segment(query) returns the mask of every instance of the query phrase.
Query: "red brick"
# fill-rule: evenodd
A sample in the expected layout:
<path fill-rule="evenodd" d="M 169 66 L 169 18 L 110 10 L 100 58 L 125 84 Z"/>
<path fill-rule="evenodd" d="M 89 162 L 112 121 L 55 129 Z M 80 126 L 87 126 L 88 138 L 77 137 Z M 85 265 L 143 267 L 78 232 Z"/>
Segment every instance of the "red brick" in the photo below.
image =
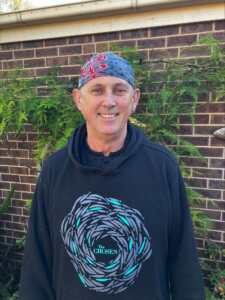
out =
<path fill-rule="evenodd" d="M 225 102 L 223 103 L 210 103 L 208 104 L 208 108 L 209 112 L 214 113 L 224 113 L 225 111 Z"/>
<path fill-rule="evenodd" d="M 12 60 L 14 61 L 9 61 L 3 62 L 3 69 L 11 69 L 22 68 L 23 66 L 23 61 L 21 60 Z"/>
<path fill-rule="evenodd" d="M 214 126 L 215 127 L 209 126 L 195 126 L 195 134 L 201 134 L 212 135 L 214 131 L 220 128 L 221 127 L 216 126 L 218 127 Z"/>
<path fill-rule="evenodd" d="M 217 190 L 203 189 L 193 189 L 198 192 L 204 197 L 206 197 L 210 199 L 219 199 L 220 201 L 221 197 L 221 192 Z M 213 206 L 209 206 L 208 204 L 208 208 L 213 209 Z"/>
<path fill-rule="evenodd" d="M 108 41 L 114 40 L 118 40 L 119 38 L 119 33 L 117 32 L 113 32 L 109 33 L 102 33 L 94 35 L 94 41 L 97 42 L 101 41 L 105 41 L 110 40 Z"/>
<path fill-rule="evenodd" d="M 41 67 L 45 66 L 45 60 L 43 59 L 33 59 L 31 60 L 24 60 L 24 68 L 30 68 L 37 67 Z"/>
<path fill-rule="evenodd" d="M 193 168 L 193 177 L 197 177 L 214 178 L 222 178 L 222 170 L 218 169 L 199 168 Z"/>
<path fill-rule="evenodd" d="M 187 182 L 189 186 L 194 187 L 206 188 L 207 184 L 207 180 L 205 179 L 189 178 L 191 179 L 186 179 L 185 181 Z"/>
<path fill-rule="evenodd" d="M 52 70 L 53 69 L 49 67 L 48 69 L 47 67 L 45 68 L 36 69 L 36 75 L 39 76 L 44 76 L 49 74 Z"/>
<path fill-rule="evenodd" d="M 6 149 L 12 148 L 16 149 L 17 147 L 17 143 L 15 142 L 10 142 L 6 140 L 2 141 L 0 141 L 0 147 Z"/>
<path fill-rule="evenodd" d="M 209 138 L 211 139 L 210 146 L 216 146 L 225 147 L 225 140 L 220 139 L 220 138 L 213 137 Z"/>
<path fill-rule="evenodd" d="M 208 231 L 208 238 L 212 240 L 214 240 L 221 241 L 222 239 L 222 233 L 221 232 L 213 231 Z"/>
<path fill-rule="evenodd" d="M 76 66 L 69 66 L 67 67 L 61 67 L 59 70 L 59 75 L 70 75 L 79 74 L 80 70 L 80 67 Z"/>
<path fill-rule="evenodd" d="M 112 51 L 116 51 L 118 48 L 118 50 L 125 47 L 131 47 L 131 48 L 135 47 L 136 43 L 136 42 L 132 40 L 132 41 L 130 40 L 128 41 L 124 41 L 110 42 L 109 45 L 109 50 Z"/>
<path fill-rule="evenodd" d="M 91 54 L 95 52 L 95 45 L 91 44 L 86 44 L 81 47 L 83 47 L 83 51 L 82 52 L 86 54 L 87 53 L 91 53 Z"/>
<path fill-rule="evenodd" d="M 177 128 L 177 133 L 181 135 L 191 135 L 193 131 L 193 126 L 183 125 L 182 124 L 178 130 Z"/>
<path fill-rule="evenodd" d="M 196 238 L 196 243 L 198 248 L 203 248 L 203 240 L 197 239 Z"/>
<path fill-rule="evenodd" d="M 23 216 L 29 216 L 30 214 L 29 210 L 27 208 L 23 208 Z"/>
<path fill-rule="evenodd" d="M 15 207 L 26 207 L 27 203 L 27 201 L 21 200 L 12 200 L 12 206 Z"/>
<path fill-rule="evenodd" d="M 186 24 L 181 26 L 181 32 L 184 33 L 195 33 L 207 31 L 212 31 L 212 24 L 213 26 L 212 22 L 204 22 L 200 23 Z"/>
<path fill-rule="evenodd" d="M 81 46 L 67 46 L 63 47 L 60 47 L 59 50 L 59 55 L 70 55 L 77 54 L 81 53 Z"/>
<path fill-rule="evenodd" d="M 68 65 L 68 57 L 56 57 L 52 58 L 47 58 L 46 61 L 46 65 L 49 66 L 55 66 Z"/>
<path fill-rule="evenodd" d="M 221 180 L 210 180 L 209 183 L 209 187 L 213 189 L 224 189 L 225 191 L 225 181 Z"/>
<path fill-rule="evenodd" d="M 5 60 L 12 59 L 13 58 L 12 51 L 0 51 L 0 60 Z"/>
<path fill-rule="evenodd" d="M 15 58 L 30 58 L 34 57 L 34 50 L 17 50 L 19 51 L 14 51 L 14 54 Z"/>
<path fill-rule="evenodd" d="M 36 185 L 31 185 L 31 192 L 35 192 L 36 188 Z"/>
<path fill-rule="evenodd" d="M 174 35 L 179 33 L 179 27 L 177 26 L 168 26 L 164 27 L 159 27 L 151 28 L 150 31 L 150 35 L 153 37 L 159 36 L 163 36 Z"/>
<path fill-rule="evenodd" d="M 15 174 L 24 175 L 28 175 L 28 168 L 24 167 L 11 167 L 9 168 L 10 172 L 10 173 Z"/>
<path fill-rule="evenodd" d="M 22 195 L 22 199 L 27 201 L 32 199 L 33 197 L 33 193 L 24 193 L 23 191 Z"/>
<path fill-rule="evenodd" d="M 34 149 L 34 147 L 36 143 L 31 141 L 28 142 L 24 141 L 25 142 L 18 142 L 18 149 L 22 149 L 29 150 Z"/>
<path fill-rule="evenodd" d="M 169 47 L 174 46 L 183 46 L 192 44 L 197 41 L 197 35 L 184 35 L 186 36 L 181 36 L 169 37 L 168 40 L 168 44 L 167 44 Z"/>
<path fill-rule="evenodd" d="M 9 190 L 10 188 L 10 184 L 9 183 L 0 181 L 0 189 L 5 189 Z"/>
<path fill-rule="evenodd" d="M 38 175 L 38 171 L 37 168 L 30 168 L 29 173 L 29 175 L 32 175 L 37 176 Z"/>
<path fill-rule="evenodd" d="M 7 214 L 2 214 L 1 216 L 1 220 L 5 220 L 3 221 L 7 220 L 5 221 L 11 221 L 12 220 L 12 216 Z"/>
<path fill-rule="evenodd" d="M 23 183 L 27 183 L 36 184 L 37 178 L 34 176 L 20 176 L 21 182 Z"/>
<path fill-rule="evenodd" d="M 222 215 L 222 220 L 225 221 L 225 212 L 223 212 Z"/>
<path fill-rule="evenodd" d="M 30 185 L 28 184 L 24 184 L 18 183 L 20 184 L 15 183 L 14 186 L 15 187 L 15 191 L 28 191 L 29 193 L 30 189 Z"/>
<path fill-rule="evenodd" d="M 13 231 L 13 235 L 16 239 L 20 239 L 24 237 L 24 232 L 16 231 L 14 233 Z M 20 260 L 21 262 L 21 257 Z M 15 255 L 14 256 L 15 258 Z"/>
<path fill-rule="evenodd" d="M 163 38 L 158 38 L 156 39 L 148 39 L 138 40 L 138 47 L 141 48 L 161 48 L 165 47 L 165 39 Z"/>
<path fill-rule="evenodd" d="M 215 32 L 217 33 L 213 33 L 212 36 L 213 38 L 221 42 L 225 42 L 225 32 Z"/>
<path fill-rule="evenodd" d="M 13 235 L 11 234 L 13 233 L 6 229 L 0 229 L 0 235 L 9 236 Z"/>
<path fill-rule="evenodd" d="M 12 140 L 21 141 L 25 141 L 27 140 L 27 136 L 26 133 L 22 133 L 18 134 L 14 133 L 8 133 L 7 136 L 9 141 L 14 141 Z"/>
<path fill-rule="evenodd" d="M 132 39 L 141 38 L 148 37 L 148 29 L 135 29 L 137 30 L 133 30 L 121 32 L 121 38 L 124 39 Z"/>
<path fill-rule="evenodd" d="M 212 229 L 224 231 L 225 225 L 225 223 L 223 222 L 219 222 L 213 221 L 211 222 L 212 228 Z"/>
<path fill-rule="evenodd" d="M 220 114 L 222 115 L 211 115 L 211 119 L 210 123 L 213 124 L 220 124 L 224 125 L 225 123 L 225 114 Z"/>
<path fill-rule="evenodd" d="M 1 158 L 0 156 L 0 165 L 18 165 L 18 160 L 15 158 Z"/>
<path fill-rule="evenodd" d="M 190 157 L 182 157 L 182 160 L 185 164 L 186 165 L 190 167 L 207 167 L 208 165 L 208 159 L 203 158 L 203 159 L 196 158 Z"/>
<path fill-rule="evenodd" d="M 34 159 L 36 159 L 37 155 L 37 154 L 35 150 L 30 150 L 29 153 L 29 158 Z"/>
<path fill-rule="evenodd" d="M 203 156 L 214 157 L 222 157 L 223 155 L 223 149 L 221 148 L 213 148 L 199 147 L 198 149 Z"/>
<path fill-rule="evenodd" d="M 63 45 L 67 44 L 67 38 L 57 38 L 55 39 L 49 39 L 44 41 L 44 45 L 47 47 L 50 46 Z"/>
<path fill-rule="evenodd" d="M 43 49 L 36 49 L 36 56 L 39 57 L 57 56 L 58 50 L 57 48 L 45 48 Z"/>
<path fill-rule="evenodd" d="M 28 133 L 27 136 L 28 136 L 28 140 L 29 142 L 32 141 L 37 141 L 38 139 L 38 134 L 36 133 Z"/>
<path fill-rule="evenodd" d="M 96 52 L 100 52 L 109 51 L 109 43 L 97 43 L 96 46 Z"/>
<path fill-rule="evenodd" d="M 176 48 L 172 48 L 168 49 L 165 49 L 151 50 L 149 56 L 150 56 L 150 60 L 153 59 L 163 59 L 174 58 L 178 56 L 178 49 Z"/>
<path fill-rule="evenodd" d="M 93 36 L 91 35 L 87 35 L 83 36 L 79 36 L 71 37 L 69 39 L 69 44 L 77 44 L 88 43 L 93 42 Z"/>
<path fill-rule="evenodd" d="M 7 166 L 0 166 L 0 173 L 9 173 L 9 167 Z"/>
<path fill-rule="evenodd" d="M 195 116 L 194 117 L 194 123 L 197 124 L 208 124 L 209 122 L 209 115 L 203 114 L 199 114 Z M 181 116 L 180 117 L 180 123 L 183 124 L 192 124 L 191 116 L 189 115 L 183 115 Z"/>
<path fill-rule="evenodd" d="M 13 157 L 20 158 L 28 158 L 28 151 L 26 150 L 9 150 L 9 155 Z"/>
<path fill-rule="evenodd" d="M 91 55 L 89 54 L 85 54 L 87 55 L 80 55 L 70 56 L 69 59 L 69 64 L 75 64 L 82 65 L 87 59 L 91 57 Z"/>
<path fill-rule="evenodd" d="M 189 47 L 181 48 L 180 51 L 180 56 L 183 57 L 196 57 L 205 56 L 209 56 L 211 52 L 210 48 L 207 46 L 192 46 L 194 47 Z"/>
<path fill-rule="evenodd" d="M 2 179 L 3 181 L 14 182 L 19 182 L 19 176 L 17 175 L 6 174 L 2 174 Z"/>
<path fill-rule="evenodd" d="M 6 222 L 6 228 L 12 229 L 15 230 L 24 231 L 24 226 L 23 224 L 15 223 L 11 222 L 13 223 L 9 222 Z M 18 209 L 17 209 L 18 211 L 20 210 Z"/>
<path fill-rule="evenodd" d="M 27 70 L 22 70 L 20 74 L 19 74 L 17 78 L 28 78 L 36 76 L 35 75 L 35 70 L 34 69 L 31 69 Z"/>
<path fill-rule="evenodd" d="M 29 168 L 34 167 L 36 166 L 36 162 L 34 160 L 28 159 L 19 159 L 19 162 L 20 166 L 25 166 Z"/>
<path fill-rule="evenodd" d="M 13 199 L 21 199 L 21 193 L 19 192 L 14 191 L 13 196 L 12 200 Z M 9 193 L 9 191 L 3 191 L 3 197 L 7 197 Z M 11 187 L 15 185 L 13 184 L 11 184 Z"/>
<path fill-rule="evenodd" d="M 22 44 L 19 42 L 12 42 L 14 43 L 9 43 L 0 45 L 0 50 L 9 50 L 20 49 Z"/>
<path fill-rule="evenodd" d="M 0 156 L 4 157 L 9 156 L 9 150 L 7 149 L 0 149 Z"/>
<path fill-rule="evenodd" d="M 203 114 L 202 115 L 200 114 L 196 115 L 194 118 L 194 122 L 197 124 L 208 124 L 209 122 L 209 115 Z"/>
<path fill-rule="evenodd" d="M 215 29 L 218 30 L 225 30 L 225 20 L 220 20 L 222 21 L 216 21 L 215 24 Z"/>
<path fill-rule="evenodd" d="M 213 168 L 224 168 L 225 166 L 225 159 L 210 159 L 210 167 Z"/>
<path fill-rule="evenodd" d="M 205 210 L 202 210 L 210 219 L 214 220 L 218 220 L 220 221 L 221 216 L 221 212 L 212 210 L 208 210 L 209 209 Z"/>
<path fill-rule="evenodd" d="M 43 40 L 39 40 L 41 41 L 27 41 L 22 43 L 24 49 L 25 48 L 32 48 L 43 47 Z"/>

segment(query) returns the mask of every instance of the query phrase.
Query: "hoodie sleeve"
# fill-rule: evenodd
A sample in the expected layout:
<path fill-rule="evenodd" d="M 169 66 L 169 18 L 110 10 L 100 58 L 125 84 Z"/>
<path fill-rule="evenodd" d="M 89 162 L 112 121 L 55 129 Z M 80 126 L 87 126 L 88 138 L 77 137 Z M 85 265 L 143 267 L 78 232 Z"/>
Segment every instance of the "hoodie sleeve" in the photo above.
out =
<path fill-rule="evenodd" d="M 36 188 L 33 199 L 26 240 L 20 284 L 20 300 L 55 300 L 54 293 L 52 286 L 52 246 L 50 233 L 49 218 L 48 213 L 49 211 L 47 203 L 48 199 L 48 187 L 45 181 L 45 177 L 41 171 Z"/>
<path fill-rule="evenodd" d="M 173 214 L 172 228 L 169 241 L 169 255 L 168 259 L 171 294 L 171 300 L 205 300 L 204 291 L 204 287 L 201 273 L 197 255 L 196 246 L 193 233 L 192 222 L 188 206 L 188 202 L 183 179 L 177 166 L 176 176 L 171 177 L 172 183 L 171 182 L 172 196 L 172 216 Z"/>

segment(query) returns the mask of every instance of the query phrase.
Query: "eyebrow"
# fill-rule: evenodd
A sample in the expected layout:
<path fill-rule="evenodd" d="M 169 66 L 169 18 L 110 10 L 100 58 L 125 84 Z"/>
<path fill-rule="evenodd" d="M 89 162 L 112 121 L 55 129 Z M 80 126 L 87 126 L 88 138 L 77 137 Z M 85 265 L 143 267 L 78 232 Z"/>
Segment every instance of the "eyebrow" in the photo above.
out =
<path fill-rule="evenodd" d="M 113 86 L 113 88 L 118 87 L 122 87 L 128 89 L 128 86 L 124 83 L 115 83 Z M 105 87 L 105 85 L 100 83 L 96 84 L 94 84 L 94 85 L 90 87 L 90 89 L 97 88 L 101 87 L 99 88 Z"/>

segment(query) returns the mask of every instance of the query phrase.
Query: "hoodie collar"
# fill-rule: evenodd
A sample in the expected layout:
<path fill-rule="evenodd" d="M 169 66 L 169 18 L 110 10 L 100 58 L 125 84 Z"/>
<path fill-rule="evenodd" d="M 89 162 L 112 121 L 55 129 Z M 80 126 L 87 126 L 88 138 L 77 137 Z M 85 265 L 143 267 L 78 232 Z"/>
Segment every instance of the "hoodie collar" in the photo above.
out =
<path fill-rule="evenodd" d="M 69 156 L 76 168 L 78 168 L 84 172 L 89 172 L 100 173 L 106 175 L 113 173 L 118 172 L 120 167 L 135 154 L 140 146 L 143 139 L 143 133 L 139 129 L 134 127 L 128 122 L 128 128 L 127 132 L 129 132 L 126 138 L 124 146 L 120 150 L 113 153 L 108 157 L 110 161 L 105 165 L 100 168 L 95 167 L 85 164 L 82 160 L 82 151 L 84 150 L 84 146 L 86 139 L 87 135 L 86 124 L 84 124 L 76 129 L 73 134 L 68 143 L 68 148 Z M 104 157 L 102 153 L 97 153 L 91 150 L 88 150 L 93 152 L 97 155 Z"/>

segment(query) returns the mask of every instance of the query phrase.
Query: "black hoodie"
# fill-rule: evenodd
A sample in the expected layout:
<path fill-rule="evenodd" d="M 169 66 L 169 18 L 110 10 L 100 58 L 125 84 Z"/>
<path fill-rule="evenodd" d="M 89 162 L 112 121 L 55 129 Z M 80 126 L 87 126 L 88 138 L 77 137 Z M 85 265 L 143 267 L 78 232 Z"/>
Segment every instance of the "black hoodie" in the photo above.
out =
<path fill-rule="evenodd" d="M 128 125 L 128 136 L 122 149 L 105 158 L 101 153 L 89 153 L 85 146 L 86 126 L 84 125 L 77 129 L 65 148 L 55 153 L 45 161 L 38 182 L 33 201 L 25 250 L 21 281 L 20 300 L 160 300 L 204 300 L 203 286 L 193 236 L 192 227 L 184 185 L 176 160 L 163 146 L 155 144 L 146 139 L 141 130 Z M 94 162 L 89 163 L 93 156 Z"/>

